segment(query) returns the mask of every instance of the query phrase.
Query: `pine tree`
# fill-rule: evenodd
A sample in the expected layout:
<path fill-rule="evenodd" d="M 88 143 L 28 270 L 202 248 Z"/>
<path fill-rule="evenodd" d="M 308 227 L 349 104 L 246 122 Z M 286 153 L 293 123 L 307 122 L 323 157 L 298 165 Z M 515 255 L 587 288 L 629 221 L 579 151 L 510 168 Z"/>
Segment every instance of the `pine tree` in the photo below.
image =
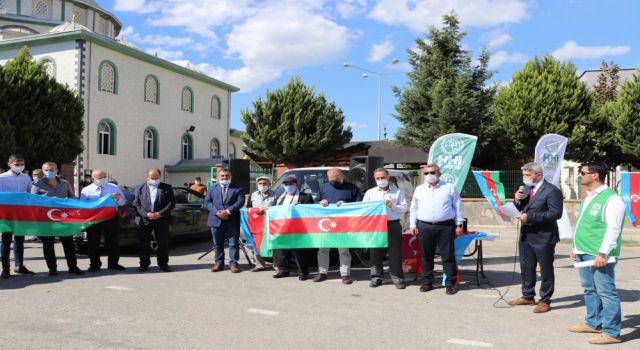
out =
<path fill-rule="evenodd" d="M 598 77 L 598 83 L 594 86 L 595 96 L 595 102 L 597 107 L 602 107 L 606 102 L 613 101 L 616 99 L 619 82 L 619 71 L 620 69 L 618 65 L 612 62 L 608 63 L 602 59 L 600 68 L 601 72 Z"/>
<path fill-rule="evenodd" d="M 318 161 L 337 150 L 341 149 L 343 145 L 351 140 L 352 134 L 350 127 L 343 129 L 344 119 L 343 111 L 332 102 L 328 103 L 323 93 L 315 94 L 313 87 L 307 87 L 299 77 L 294 77 L 282 88 L 271 92 L 267 91 L 265 100 L 259 99 L 253 103 L 253 110 L 242 110 L 242 120 L 246 126 L 246 132 L 242 137 L 248 148 L 259 155 L 277 162 L 295 162 Z"/>

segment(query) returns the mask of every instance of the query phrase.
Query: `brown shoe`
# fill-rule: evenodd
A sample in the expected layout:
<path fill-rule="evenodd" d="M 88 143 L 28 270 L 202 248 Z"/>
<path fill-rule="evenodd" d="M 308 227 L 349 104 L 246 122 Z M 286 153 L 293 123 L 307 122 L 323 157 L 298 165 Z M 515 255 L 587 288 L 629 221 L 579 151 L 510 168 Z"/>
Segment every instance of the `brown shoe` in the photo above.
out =
<path fill-rule="evenodd" d="M 550 308 L 550 304 L 546 302 L 541 301 L 534 307 L 533 312 L 536 313 L 545 313 L 549 311 L 551 307 Z"/>
<path fill-rule="evenodd" d="M 348 285 L 353 283 L 352 282 L 352 281 L 349 276 L 342 276 L 341 278 L 342 284 Z"/>
<path fill-rule="evenodd" d="M 568 331 L 578 333 L 602 333 L 602 329 L 595 329 L 582 324 L 578 324 L 568 328 Z"/>
<path fill-rule="evenodd" d="M 327 279 L 327 275 L 324 273 L 318 273 L 313 280 L 313 282 L 321 282 L 326 280 Z"/>
<path fill-rule="evenodd" d="M 265 271 L 265 267 L 259 266 L 257 266 L 253 268 L 249 271 L 252 272 L 258 272 Z"/>
<path fill-rule="evenodd" d="M 531 305 L 535 304 L 534 300 L 532 299 L 527 299 L 520 297 L 522 298 L 520 298 L 506 302 L 510 305 L 514 306 L 525 305 Z"/>
<path fill-rule="evenodd" d="M 223 270 L 224 269 L 224 265 L 222 264 L 214 264 L 213 266 L 212 264 L 211 271 L 214 272 L 218 272 Z"/>
<path fill-rule="evenodd" d="M 236 265 L 232 265 L 230 268 L 230 272 L 233 273 L 239 273 L 240 271 L 239 267 Z"/>
<path fill-rule="evenodd" d="M 622 339 L 618 337 L 612 337 L 605 334 L 600 334 L 595 336 L 588 339 L 588 342 L 592 344 L 602 345 L 620 343 L 622 342 Z"/>

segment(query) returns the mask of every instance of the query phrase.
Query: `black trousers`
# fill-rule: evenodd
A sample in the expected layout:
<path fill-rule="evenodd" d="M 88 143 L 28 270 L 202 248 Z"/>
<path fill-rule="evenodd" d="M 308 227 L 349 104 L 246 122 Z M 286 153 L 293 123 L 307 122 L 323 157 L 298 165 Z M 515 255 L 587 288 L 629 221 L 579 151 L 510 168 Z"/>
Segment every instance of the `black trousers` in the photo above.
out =
<path fill-rule="evenodd" d="M 425 283 L 433 283 L 434 277 L 434 259 L 436 246 L 439 248 L 444 272 L 446 275 L 445 285 L 454 285 L 456 280 L 457 272 L 457 267 L 455 259 L 454 245 L 455 235 L 455 223 L 439 225 L 428 224 L 418 220 L 417 228 L 419 232 L 419 238 L 422 250 L 422 269 L 423 278 Z"/>
<path fill-rule="evenodd" d="M 155 238 L 158 245 L 157 252 L 157 265 L 163 267 L 168 266 L 169 258 L 169 223 L 165 220 L 159 221 L 155 220 L 151 220 L 149 225 L 145 226 L 139 226 L 138 233 L 138 242 L 140 265 L 142 267 L 148 267 L 151 262 L 150 258 L 151 252 L 150 244 L 152 236 L 152 231 L 155 235 Z"/>
<path fill-rule="evenodd" d="M 117 213 L 113 218 L 91 226 L 87 230 L 88 251 L 90 259 L 90 267 L 101 267 L 102 265 L 100 257 L 100 246 L 101 236 L 104 236 L 105 244 L 108 256 L 108 266 L 110 267 L 118 265 L 119 257 L 120 257 L 118 240 L 120 227 L 119 226 L 119 218 Z"/>
<path fill-rule="evenodd" d="M 25 236 L 14 236 L 12 232 L 4 232 L 1 234 L 2 246 L 2 266 L 3 270 L 10 270 L 10 255 L 12 243 L 12 238 L 14 242 L 14 258 L 15 266 L 18 267 L 23 266 L 24 244 Z"/>
<path fill-rule="evenodd" d="M 54 243 L 55 245 L 55 237 L 41 236 L 40 238 L 42 242 L 44 256 L 47 266 L 50 270 L 57 269 L 56 257 Z M 66 236 L 64 237 L 60 237 L 60 241 L 63 247 L 64 252 L 67 265 L 69 269 L 77 268 L 77 259 L 75 249 L 73 236 Z"/>
<path fill-rule="evenodd" d="M 290 262 L 294 257 L 294 253 L 297 258 L 299 266 L 300 264 L 301 273 L 309 274 L 309 268 L 313 262 L 312 262 L 316 255 L 317 254 L 315 249 L 282 249 L 278 250 L 273 250 L 273 257 L 274 265 L 278 267 L 279 270 L 284 271 L 290 271 Z"/>
<path fill-rule="evenodd" d="M 388 252 L 390 272 L 391 277 L 394 283 L 401 282 L 404 278 L 404 274 L 402 268 L 402 259 L 401 255 L 402 247 L 402 227 L 399 220 L 388 222 L 388 248 L 372 248 L 370 251 L 372 267 L 371 268 L 371 279 L 383 279 L 383 263 L 385 252 Z"/>
<path fill-rule="evenodd" d="M 553 265 L 555 252 L 555 247 L 556 243 L 538 242 L 532 240 L 522 239 L 519 241 L 521 275 L 522 277 L 522 296 L 526 299 L 534 299 L 535 295 L 536 275 L 536 268 L 539 262 L 541 273 L 540 300 L 549 304 L 554 291 L 555 281 L 554 269 Z"/>

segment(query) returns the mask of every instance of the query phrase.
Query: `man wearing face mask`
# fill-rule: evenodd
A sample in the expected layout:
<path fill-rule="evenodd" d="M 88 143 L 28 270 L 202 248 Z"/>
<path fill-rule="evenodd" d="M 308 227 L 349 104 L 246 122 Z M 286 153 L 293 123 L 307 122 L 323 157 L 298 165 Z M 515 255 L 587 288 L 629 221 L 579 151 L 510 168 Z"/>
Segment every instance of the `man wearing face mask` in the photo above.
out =
<path fill-rule="evenodd" d="M 43 179 L 39 180 L 32 186 L 31 193 L 42 195 L 49 197 L 64 198 L 75 198 L 75 194 L 69 182 L 57 176 L 57 164 L 53 162 L 47 162 L 42 165 Z M 67 263 L 69 273 L 77 275 L 81 275 L 85 273 L 78 268 L 73 236 L 59 237 L 62 245 Z M 58 275 L 55 251 L 54 245 L 55 241 L 55 237 L 47 236 L 40 236 L 43 246 L 43 252 L 47 266 L 49 270 L 49 276 L 54 276 Z"/>
<path fill-rule="evenodd" d="M 230 170 L 224 168 L 217 171 L 218 184 L 209 188 L 205 197 L 204 205 L 209 211 L 208 224 L 212 230 L 213 249 L 215 253 L 214 262 L 211 268 L 211 272 L 218 272 L 224 270 L 224 251 L 225 235 L 229 240 L 229 257 L 230 272 L 235 273 L 241 272 L 238 266 L 239 254 L 239 241 L 240 209 L 244 206 L 245 198 L 244 192 L 242 188 L 232 183 L 232 175 Z"/>
<path fill-rule="evenodd" d="M 401 249 L 402 251 L 402 227 L 400 223 L 400 218 L 409 209 L 404 194 L 396 187 L 392 187 L 390 183 L 388 170 L 383 168 L 374 169 L 374 176 L 377 186 L 368 190 L 364 195 L 363 202 L 370 201 L 383 201 L 387 207 L 388 233 L 388 248 L 377 248 L 371 249 L 371 278 L 370 287 L 375 288 L 383 284 L 383 260 L 385 252 L 388 250 L 390 272 L 391 278 L 396 288 L 401 289 L 406 288 L 402 266 Z"/>
<path fill-rule="evenodd" d="M 294 257 L 294 253 L 299 266 L 300 272 L 297 278 L 301 281 L 307 280 L 309 274 L 308 269 L 311 264 L 311 259 L 313 259 L 313 249 L 284 249 L 280 250 L 273 250 L 274 265 L 278 267 L 278 272 L 272 278 L 281 278 L 290 276 L 290 262 Z M 309 194 L 300 192 L 297 185 L 297 178 L 294 176 L 289 176 L 283 181 L 284 193 L 280 195 L 276 201 L 276 205 L 286 205 L 309 204 L 313 204 L 313 197 Z"/>
<path fill-rule="evenodd" d="M 423 284 L 420 288 L 421 293 L 433 290 L 434 268 L 434 257 L 437 246 L 439 249 L 446 278 L 445 282 L 446 294 L 452 295 L 457 292 L 455 284 L 457 273 L 457 268 L 454 251 L 454 242 L 456 235 L 462 234 L 463 214 L 463 209 L 459 195 L 455 186 L 440 179 L 440 170 L 437 164 L 428 164 L 421 169 L 426 181 L 415 189 L 410 208 L 410 233 L 419 237 L 422 253 Z"/>
<path fill-rule="evenodd" d="M 136 211 L 135 223 L 139 226 L 138 232 L 139 244 L 139 253 L 140 265 L 137 272 L 143 272 L 147 271 L 151 263 L 150 259 L 151 249 L 150 245 L 152 233 L 155 233 L 155 238 L 158 245 L 157 252 L 157 263 L 161 271 L 166 272 L 172 271 L 168 264 L 169 260 L 169 225 L 171 221 L 171 212 L 175 205 L 175 200 L 172 186 L 160 181 L 161 173 L 159 169 L 149 169 L 147 172 L 147 178 L 146 183 L 141 184 L 134 189 L 134 199 L 132 204 Z"/>
<path fill-rule="evenodd" d="M 260 208 L 264 211 L 275 204 L 275 193 L 271 189 L 271 179 L 267 176 L 259 176 L 256 180 L 257 190 L 252 193 L 247 204 L 247 208 Z M 263 258 L 257 255 L 252 251 L 257 265 L 249 271 L 254 272 L 264 271 L 266 268 L 265 262 Z"/>
<path fill-rule="evenodd" d="M 113 270 L 120 271 L 126 268 L 118 264 L 120 255 L 119 250 L 118 238 L 119 234 L 119 216 L 117 212 L 112 218 L 91 226 L 87 229 L 88 252 L 90 259 L 90 266 L 87 272 L 94 272 L 99 271 L 102 265 L 99 248 L 102 235 L 104 236 L 105 244 L 108 255 L 108 269 Z M 92 172 L 93 183 L 85 187 L 81 192 L 80 199 L 89 201 L 96 200 L 102 197 L 112 196 L 120 207 L 126 203 L 125 196 L 118 186 L 108 182 L 106 172 L 100 169 L 97 169 Z"/>
<path fill-rule="evenodd" d="M 25 160 L 20 154 L 13 154 L 9 156 L 8 165 L 11 169 L 4 173 L 0 174 L 0 192 L 30 192 L 32 183 L 31 179 L 28 175 L 23 173 L 25 166 Z M 35 273 L 27 269 L 23 264 L 24 248 L 24 236 L 13 236 L 13 232 L 3 232 L 0 244 L 0 250 L 3 269 L 0 278 L 5 279 L 9 277 L 10 273 L 10 250 L 13 237 L 14 248 L 13 246 L 15 268 L 14 272 L 21 274 L 28 274 L 32 275 Z"/>
<path fill-rule="evenodd" d="M 344 181 L 344 175 L 339 168 L 330 168 L 327 173 L 328 182 L 323 183 L 318 194 L 319 204 L 326 206 L 330 204 L 335 204 L 339 206 L 343 203 L 358 202 L 362 200 L 362 195 L 358 187 L 351 183 Z M 338 248 L 339 254 L 341 279 L 343 284 L 351 284 L 352 280 L 350 279 L 351 257 L 349 248 Z M 326 280 L 330 259 L 330 249 L 326 248 L 318 249 L 318 273 L 313 281 L 318 282 Z"/>
<path fill-rule="evenodd" d="M 207 187 L 203 184 L 202 183 L 201 177 L 195 177 L 194 180 L 194 184 L 190 186 L 190 189 L 195 191 L 203 195 L 206 195 Z"/>
<path fill-rule="evenodd" d="M 536 268 L 539 263 L 541 274 L 540 300 L 533 310 L 534 313 L 544 313 L 549 311 L 555 283 L 554 269 L 553 264 L 556 244 L 559 240 L 559 233 L 556 221 L 562 217 L 563 207 L 563 199 L 561 191 L 555 186 L 544 180 L 542 167 L 534 162 L 530 162 L 522 166 L 524 190 L 520 190 L 515 193 L 514 204 L 522 213 L 515 217 L 522 222 L 519 243 L 520 262 L 522 281 L 522 297 L 507 302 L 511 305 L 535 305 Z"/>

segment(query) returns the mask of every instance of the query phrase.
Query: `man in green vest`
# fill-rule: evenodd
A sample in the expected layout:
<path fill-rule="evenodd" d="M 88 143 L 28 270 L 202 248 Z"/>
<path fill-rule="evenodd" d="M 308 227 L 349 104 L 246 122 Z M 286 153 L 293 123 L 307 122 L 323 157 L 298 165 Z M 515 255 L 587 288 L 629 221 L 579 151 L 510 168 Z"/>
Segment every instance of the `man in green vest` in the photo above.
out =
<path fill-rule="evenodd" d="M 584 323 L 569 328 L 570 332 L 598 334 L 588 339 L 590 344 L 611 344 L 623 342 L 620 337 L 621 325 L 621 311 L 620 300 L 615 283 L 615 270 L 616 262 L 607 261 L 610 257 L 619 258 L 622 240 L 621 234 L 625 212 L 625 204 L 621 197 L 613 190 L 606 186 L 604 182 L 609 168 L 604 162 L 596 161 L 582 164 L 580 173 L 582 182 L 587 188 L 587 195 L 580 207 L 578 219 L 576 225 L 571 256 L 572 260 L 580 262 L 593 262 L 593 266 L 579 268 L 581 283 L 584 290 L 584 299 L 587 312 Z"/>

